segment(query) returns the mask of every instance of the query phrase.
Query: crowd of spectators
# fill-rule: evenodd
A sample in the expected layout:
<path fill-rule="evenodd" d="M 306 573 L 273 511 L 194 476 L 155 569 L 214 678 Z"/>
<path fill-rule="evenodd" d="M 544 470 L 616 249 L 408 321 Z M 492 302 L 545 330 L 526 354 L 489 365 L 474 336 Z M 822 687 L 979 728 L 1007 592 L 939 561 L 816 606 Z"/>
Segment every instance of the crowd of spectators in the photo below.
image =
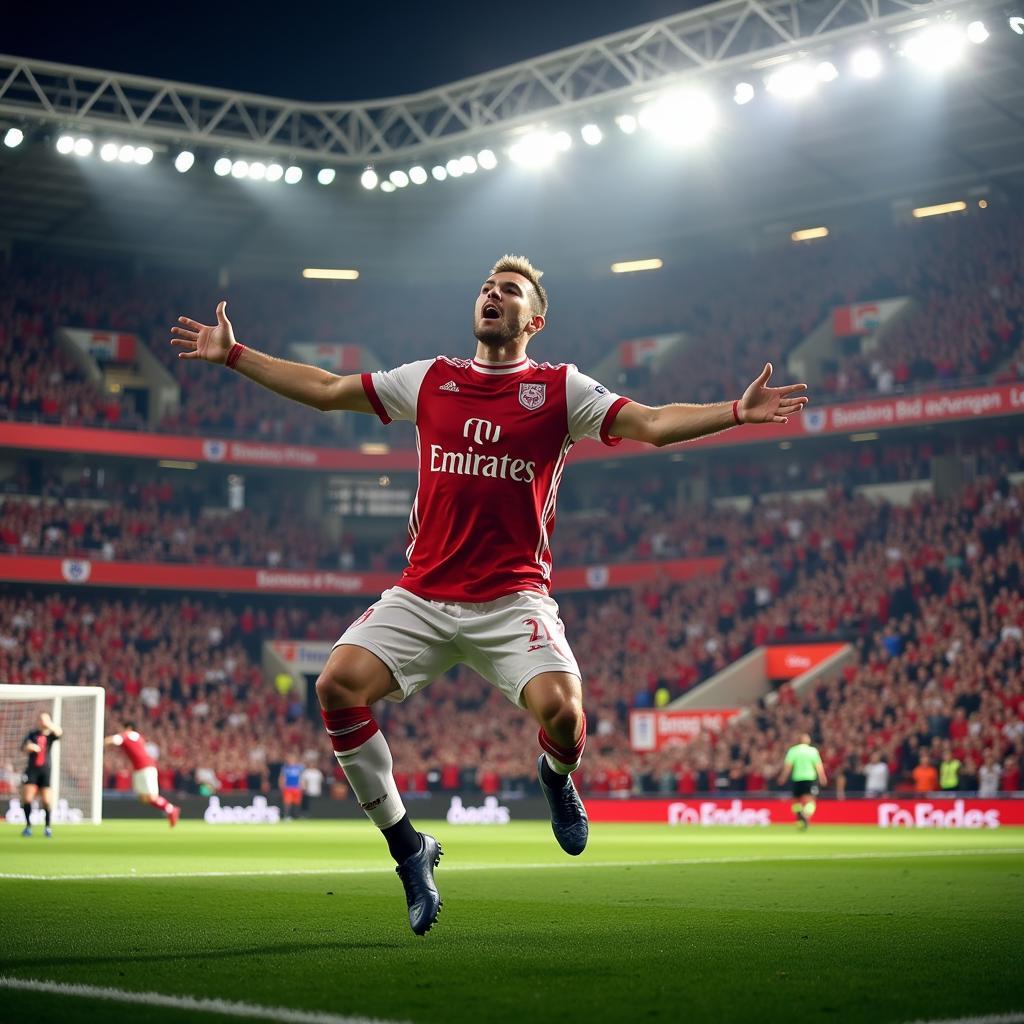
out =
<path fill-rule="evenodd" d="M 781 369 L 787 354 L 838 305 L 897 296 L 912 297 L 910 310 L 887 329 L 877 349 L 862 353 L 859 341 L 846 342 L 815 394 L 819 397 L 885 392 L 990 375 L 1019 380 L 1023 368 L 1024 221 L 1003 206 L 963 216 L 778 251 L 702 253 L 674 269 L 607 282 L 553 279 L 549 329 L 531 345 L 535 358 L 573 361 L 590 371 L 625 339 L 684 331 L 690 340 L 648 380 L 604 381 L 645 401 L 712 401 L 736 395 L 770 356 Z M 251 281 L 223 287 L 195 272 L 135 272 L 49 260 L 0 269 L 0 416 L 60 423 L 139 427 L 142 419 L 129 403 L 88 383 L 54 341 L 57 328 L 70 326 L 135 332 L 172 373 L 181 390 L 180 410 L 160 424 L 164 431 L 336 446 L 384 436 L 392 443 L 412 443 L 411 431 L 393 428 L 386 433 L 370 418 L 323 415 L 279 398 L 232 375 L 177 361 L 167 333 L 181 311 L 209 319 L 217 299 L 229 295 L 239 337 L 277 355 L 288 355 L 290 341 L 341 342 L 365 346 L 387 366 L 444 352 L 467 352 L 471 281 L 464 290 L 413 283 L 403 284 L 401 328 L 397 328 L 391 287 L 360 282 L 350 289 L 313 284 Z"/>
<path fill-rule="evenodd" d="M 999 767 L 1004 789 L 1017 788 L 1024 733 L 1024 599 L 1021 594 L 1024 488 L 985 478 L 943 502 L 922 496 L 902 507 L 832 491 L 825 502 L 782 501 L 718 523 L 725 557 L 721 573 L 680 583 L 664 581 L 629 590 L 562 596 L 562 615 L 585 676 L 591 739 L 580 780 L 587 792 L 761 790 L 772 785 L 785 748 L 798 731 L 810 731 L 823 751 L 830 776 L 855 792 L 867 761 L 877 750 L 887 761 L 894 786 L 909 784 L 923 753 L 937 761 L 947 753 L 960 762 L 960 785 L 967 787 Z M 0 676 L 6 681 L 105 685 L 112 716 L 137 718 L 160 751 L 165 780 L 177 787 L 240 788 L 273 784 L 273 765 L 296 752 L 333 770 L 326 745 L 303 700 L 275 691 L 257 665 L 263 638 L 333 640 L 360 611 L 361 602 L 255 604 L 179 599 L 91 600 L 81 593 L 40 596 L 9 592 L 0 598 Z M 382 704 L 378 715 L 394 752 L 400 784 L 412 792 L 477 784 L 487 793 L 529 786 L 536 725 L 464 667 L 435 682 L 428 694 L 401 705 Z M 692 743 L 641 756 L 628 748 L 629 710 L 664 705 L 758 645 L 791 640 L 844 639 L 856 645 L 858 657 L 842 678 L 808 695 L 788 687 L 717 734 L 706 732 Z"/>

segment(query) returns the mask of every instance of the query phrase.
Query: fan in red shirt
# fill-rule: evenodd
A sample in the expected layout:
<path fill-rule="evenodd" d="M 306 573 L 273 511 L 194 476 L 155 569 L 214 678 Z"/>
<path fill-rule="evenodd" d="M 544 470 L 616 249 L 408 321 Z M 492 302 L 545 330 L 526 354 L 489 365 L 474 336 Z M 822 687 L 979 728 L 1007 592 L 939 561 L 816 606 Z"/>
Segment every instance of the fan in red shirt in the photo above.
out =
<path fill-rule="evenodd" d="M 153 805 L 165 814 L 172 829 L 178 823 L 181 809 L 159 794 L 157 764 L 147 751 L 144 737 L 137 730 L 134 722 L 126 721 L 121 732 L 105 737 L 104 746 L 118 746 L 130 760 L 133 771 L 132 782 L 134 792 L 139 796 L 141 803 Z"/>
<path fill-rule="evenodd" d="M 540 724 L 538 774 L 559 846 L 572 856 L 584 852 L 589 822 L 570 775 L 580 765 L 586 737 L 580 672 L 550 593 L 556 495 L 569 450 L 584 437 L 613 446 L 625 438 L 660 446 L 712 434 L 743 423 L 785 423 L 806 404 L 802 384 L 769 388 L 770 362 L 737 400 L 704 405 L 644 406 L 614 394 L 570 364 L 537 363 L 526 355 L 527 344 L 545 327 L 548 299 L 537 269 L 522 256 L 500 258 L 477 292 L 473 318 L 474 358 L 440 356 L 380 372 L 341 376 L 319 368 L 277 359 L 238 343 L 221 301 L 212 326 L 182 316 L 170 333 L 181 358 L 223 365 L 281 395 L 314 408 L 376 414 L 384 425 L 398 419 L 416 424 L 419 458 L 418 488 L 409 523 L 408 565 L 397 585 L 387 591 L 342 635 L 317 681 L 317 692 L 336 757 L 365 813 L 382 832 L 404 883 L 412 931 L 421 936 L 434 924 L 441 903 L 432 873 L 442 853 L 436 840 L 414 830 L 394 781 L 392 755 L 369 707 L 380 699 L 403 700 L 458 663 L 468 664 Z M 393 282 L 399 304 L 402 281 Z"/>

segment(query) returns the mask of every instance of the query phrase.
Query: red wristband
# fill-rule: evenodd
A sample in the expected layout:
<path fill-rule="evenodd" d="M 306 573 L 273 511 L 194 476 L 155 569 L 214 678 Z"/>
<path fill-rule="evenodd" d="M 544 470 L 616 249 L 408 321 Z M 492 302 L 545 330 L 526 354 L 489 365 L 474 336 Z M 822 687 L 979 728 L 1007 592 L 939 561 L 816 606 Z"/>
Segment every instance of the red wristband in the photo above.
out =
<path fill-rule="evenodd" d="M 735 400 L 732 404 L 732 413 L 734 421 L 736 425 L 741 425 L 743 422 L 739 415 L 739 400 Z"/>
<path fill-rule="evenodd" d="M 230 349 L 225 362 L 226 367 L 233 368 L 246 348 L 243 344 L 235 342 Z"/>

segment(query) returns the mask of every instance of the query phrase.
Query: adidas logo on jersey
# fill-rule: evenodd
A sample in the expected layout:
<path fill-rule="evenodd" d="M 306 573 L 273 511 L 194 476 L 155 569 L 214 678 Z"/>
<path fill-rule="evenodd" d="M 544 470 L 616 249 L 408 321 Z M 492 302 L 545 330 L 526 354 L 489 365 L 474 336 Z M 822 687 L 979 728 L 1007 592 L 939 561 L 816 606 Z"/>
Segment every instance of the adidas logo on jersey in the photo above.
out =
<path fill-rule="evenodd" d="M 458 393 L 459 389 L 457 385 L 453 380 L 449 380 L 448 382 L 440 387 L 439 390 L 449 392 Z"/>

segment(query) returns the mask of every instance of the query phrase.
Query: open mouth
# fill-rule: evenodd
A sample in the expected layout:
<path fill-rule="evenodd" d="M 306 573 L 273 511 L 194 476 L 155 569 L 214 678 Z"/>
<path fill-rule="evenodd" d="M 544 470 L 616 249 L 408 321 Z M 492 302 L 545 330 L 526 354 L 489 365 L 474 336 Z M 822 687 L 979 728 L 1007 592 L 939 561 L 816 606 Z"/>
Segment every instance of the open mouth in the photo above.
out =
<path fill-rule="evenodd" d="M 494 303 L 487 303 L 482 310 L 482 315 L 483 319 L 492 320 L 496 320 L 501 318 L 501 311 Z"/>

